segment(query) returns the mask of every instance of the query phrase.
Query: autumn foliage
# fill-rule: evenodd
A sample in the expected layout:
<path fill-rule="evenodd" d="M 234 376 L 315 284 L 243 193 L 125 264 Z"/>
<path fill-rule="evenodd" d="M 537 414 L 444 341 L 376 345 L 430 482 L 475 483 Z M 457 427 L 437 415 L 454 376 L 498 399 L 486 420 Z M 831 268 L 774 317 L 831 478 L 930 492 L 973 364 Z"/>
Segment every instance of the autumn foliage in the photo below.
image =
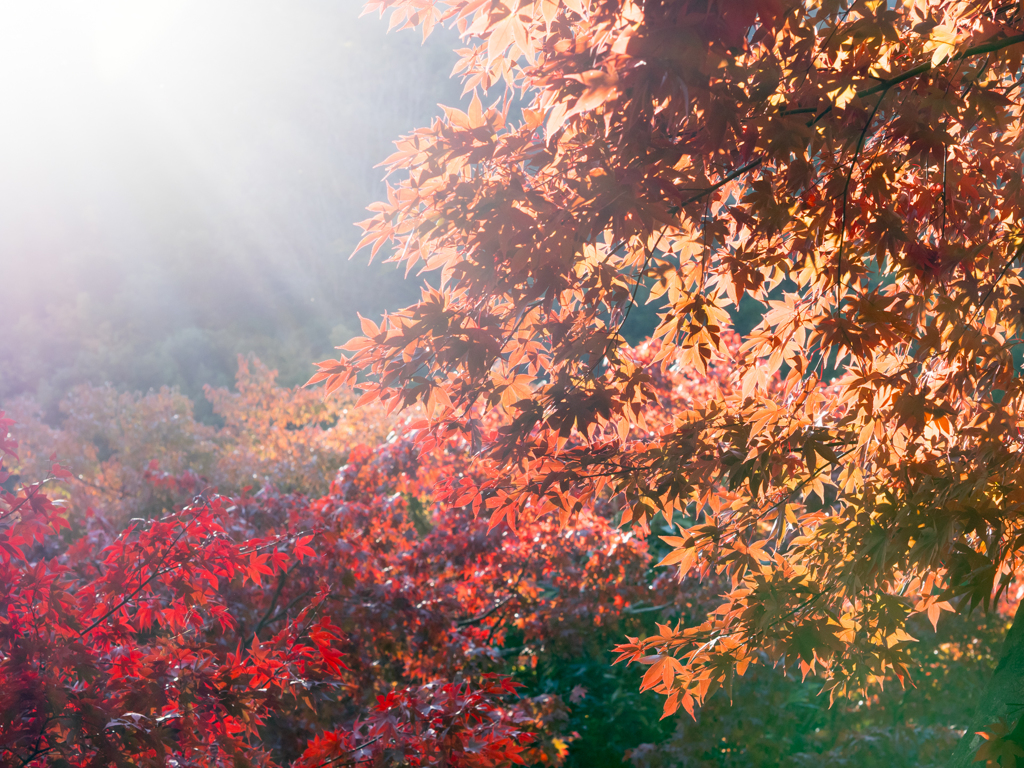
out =
<path fill-rule="evenodd" d="M 223 427 L 200 426 L 174 391 L 132 396 L 95 388 L 73 392 L 57 427 L 15 403 L 33 448 L 20 457 L 3 421 L 4 474 L 0 529 L 0 750 L 10 765 L 557 765 L 614 738 L 654 698 L 676 733 L 640 722 L 659 742 L 629 745 L 633 765 L 939 764 L 962 732 L 952 763 L 1012 766 L 1024 752 L 1019 692 L 1024 684 L 1024 620 L 1012 624 L 1001 652 L 993 648 L 1020 601 L 1024 506 L 1019 342 L 1024 311 L 1021 81 L 1024 14 L 1014 3 L 563 0 L 374 0 L 399 28 L 452 23 L 465 39 L 458 67 L 469 101 L 397 143 L 387 200 L 373 206 L 362 245 L 428 277 L 419 304 L 372 321 L 311 379 L 326 391 L 277 392 L 266 370 L 243 361 L 237 392 L 208 391 Z M 628 344 L 625 325 L 642 300 L 657 308 L 648 339 Z M 595 645 L 626 663 L 610 670 Z"/>
<path fill-rule="evenodd" d="M 568 535 L 551 521 L 540 521 L 519 536 L 489 530 L 470 510 L 433 503 L 433 486 L 477 471 L 465 445 L 455 441 L 422 458 L 408 440 L 394 436 L 371 447 L 349 438 L 403 430 L 401 422 L 341 410 L 327 427 L 314 395 L 275 388 L 271 370 L 242 364 L 237 394 L 210 393 L 228 415 L 221 430 L 191 420 L 187 402 L 169 390 L 140 397 L 81 387 L 65 402 L 62 428 L 29 421 L 30 442 L 21 453 L 5 416 L 0 547 L 3 582 L 0 630 L 0 765 L 291 765 L 301 768 L 337 763 L 473 766 L 562 763 L 573 740 L 567 701 L 556 693 L 519 694 L 511 670 L 536 668 L 539 654 L 549 659 L 580 657 L 597 631 L 607 639 L 638 622 L 622 613 L 679 590 L 670 579 L 649 584 L 647 545 L 592 512 Z M 342 446 L 345 462 L 321 497 L 282 490 L 275 484 L 326 446 Z M 60 442 L 77 474 L 39 456 L 36 440 Z M 262 467 L 260 482 L 221 495 L 212 480 L 245 480 Z M 300 450 L 291 437 L 305 414 L 308 441 Z M 46 473 L 34 482 L 19 478 L 40 466 Z M 143 449 L 160 456 L 148 461 L 134 453 Z"/>
<path fill-rule="evenodd" d="M 364 761 L 368 764 L 515 764 L 514 753 L 528 764 L 652 768 L 687 762 L 720 766 L 938 765 L 977 701 L 980 677 L 996 663 L 992 650 L 1006 620 L 971 621 L 947 614 L 935 635 L 924 616 L 915 621 L 916 688 L 888 687 L 864 701 L 841 701 L 829 710 L 815 681 L 764 667 L 737 679 L 690 717 L 664 719 L 656 697 L 638 691 L 632 668 L 610 666 L 610 650 L 624 635 L 647 636 L 676 621 L 696 625 L 716 606 L 721 580 L 677 579 L 673 570 L 653 566 L 672 551 L 664 542 L 615 528 L 622 509 L 604 500 L 564 529 L 551 517 L 511 530 L 434 499 L 434 488 L 455 486 L 485 471 L 466 440 L 454 439 L 424 456 L 403 431 L 407 421 L 340 408 L 337 421 L 318 419 L 318 445 L 358 433 L 386 435 L 374 446 L 350 442 L 322 494 L 278 489 L 273 483 L 304 454 L 283 451 L 278 469 L 265 455 L 257 486 L 252 467 L 218 460 L 245 455 L 251 437 L 232 424 L 266 424 L 287 445 L 296 422 L 278 417 L 308 404 L 310 392 L 275 387 L 272 372 L 253 362 L 241 368 L 233 401 L 235 417 L 216 428 L 190 418 L 191 403 L 171 391 L 125 397 L 106 387 L 77 389 L 65 399 L 55 427 L 34 419 L 31 402 L 14 402 L 20 420 L 6 439 L 5 495 L 7 537 L 5 615 L 18 613 L 19 624 L 5 626 L 0 765 L 78 765 L 104 760 L 152 764 L 250 764 L 309 766 Z M 679 406 L 706 395 L 707 379 L 671 375 L 658 382 L 666 401 Z M 64 474 L 43 452 L 53 441 L 74 473 Z M 53 475 L 40 489 L 30 480 Z"/>
<path fill-rule="evenodd" d="M 987 607 L 1015 589 L 1023 538 L 1020 347 L 1024 303 L 1021 79 L 1024 20 L 1019 4 L 998 2 L 866 2 L 565 0 L 509 3 L 505 0 L 379 1 L 369 4 L 405 28 L 455 24 L 466 42 L 458 65 L 470 102 L 401 140 L 387 164 L 393 186 L 364 225 L 363 245 L 429 277 L 419 303 L 364 326 L 339 360 L 324 361 L 312 382 L 355 385 L 391 410 L 423 406 L 418 442 L 424 452 L 457 435 L 481 447 L 486 477 L 450 485 L 444 498 L 514 530 L 551 515 L 566 526 L 602 499 L 618 499 L 625 523 L 646 530 L 657 516 L 682 526 L 667 540 L 680 575 L 722 576 L 722 604 L 696 625 L 673 624 L 620 645 L 621 659 L 647 665 L 641 684 L 663 695 L 666 713 L 693 709 L 756 664 L 790 666 L 822 678 L 832 698 L 868 692 L 888 678 L 910 682 L 913 615 Z M 1018 633 L 1013 632 L 1006 658 L 956 760 L 1012 758 L 991 723 L 1002 718 L 1004 735 L 1019 715 Z M 620 332 L 639 300 L 659 306 L 650 355 L 636 354 Z M 704 397 L 671 402 L 657 380 L 665 376 L 708 379 Z M 730 332 L 741 302 L 755 303 L 762 319 L 737 339 Z"/>

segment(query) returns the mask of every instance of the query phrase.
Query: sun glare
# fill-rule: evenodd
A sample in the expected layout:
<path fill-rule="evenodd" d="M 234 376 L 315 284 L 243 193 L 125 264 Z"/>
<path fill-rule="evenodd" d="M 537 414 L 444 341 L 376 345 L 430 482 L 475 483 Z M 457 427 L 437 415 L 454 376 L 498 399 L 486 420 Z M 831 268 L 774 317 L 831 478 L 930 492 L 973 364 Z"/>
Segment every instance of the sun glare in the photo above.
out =
<path fill-rule="evenodd" d="M 18 301 L 17 317 L 0 330 L 0 394 L 19 370 L 40 370 L 65 348 L 72 366 L 81 354 L 115 356 L 141 389 L 167 381 L 166 370 L 179 371 L 197 386 L 210 382 L 196 359 L 234 370 L 235 351 L 294 349 L 296 378 L 308 378 L 309 344 L 331 350 L 331 327 L 348 339 L 344 317 L 381 312 L 394 301 L 395 289 L 369 290 L 347 270 L 366 206 L 383 193 L 377 162 L 389 155 L 393 137 L 429 122 L 438 102 L 455 103 L 461 86 L 448 79 L 454 54 L 439 32 L 424 46 L 417 34 L 386 35 L 386 21 L 360 16 L 361 0 L 0 0 L 0 303 Z M 4 349 L 25 350 L 22 369 L 4 359 Z M 109 376 L 108 369 L 81 364 L 94 380 Z M 138 349 L 164 362 L 143 367 Z M 10 299 L 2 294 L 8 286 L 30 286 Z"/>
<path fill-rule="evenodd" d="M 97 2 L 41 2 L 4 4 L 0 16 L 0 85 L 4 116 L 0 126 L 0 146 L 7 170 L 17 169 L 20 183 L 32 184 L 31 176 L 47 169 L 66 173 L 76 154 L 117 151 L 128 134 L 137 134 L 139 123 L 179 126 L 201 116 L 201 109 L 213 98 L 232 61 L 239 63 L 240 54 L 228 20 L 197 2 L 156 0 L 139 4 L 123 0 L 101 0 Z"/>
<path fill-rule="evenodd" d="M 195 0 L 99 1 L 45 0 L 34 2 L 0 4 L 0 165 L 0 203 L 25 215 L 36 215 L 68 196 L 88 208 L 111 186 L 148 186 L 156 175 L 205 174 L 215 167 L 223 178 L 239 178 L 240 151 L 253 155 L 253 139 L 266 141 L 267 113 L 280 112 L 294 81 L 313 74 L 305 58 L 326 33 L 316 30 L 309 13 L 284 2 L 199 2 Z"/>

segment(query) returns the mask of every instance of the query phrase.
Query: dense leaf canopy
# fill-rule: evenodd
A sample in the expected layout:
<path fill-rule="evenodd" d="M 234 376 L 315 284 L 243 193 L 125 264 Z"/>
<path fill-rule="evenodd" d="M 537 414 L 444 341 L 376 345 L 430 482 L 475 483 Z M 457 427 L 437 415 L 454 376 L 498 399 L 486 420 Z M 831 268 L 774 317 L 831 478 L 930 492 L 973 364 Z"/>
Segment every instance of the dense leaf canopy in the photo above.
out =
<path fill-rule="evenodd" d="M 657 514 L 683 523 L 666 561 L 685 573 L 727 576 L 721 604 L 699 626 L 664 625 L 659 634 L 622 645 L 622 657 L 649 665 L 642 684 L 665 695 L 666 710 L 691 709 L 754 662 L 793 662 L 825 676 L 833 695 L 864 689 L 889 674 L 908 675 L 908 616 L 988 603 L 1014 582 L 1024 533 L 1024 465 L 1019 427 L 1024 392 L 1016 359 L 1024 310 L 1021 83 L 1024 19 L 1019 4 L 985 0 L 797 3 L 790 0 L 578 0 L 508 3 L 501 0 L 379 1 L 370 5 L 408 27 L 454 22 L 467 38 L 460 65 L 472 103 L 401 140 L 388 163 L 394 185 L 366 223 L 365 244 L 429 275 L 420 303 L 365 326 L 340 360 L 323 362 L 313 381 L 358 383 L 391 408 L 423 403 L 420 442 L 426 452 L 450 434 L 466 434 L 486 454 L 491 476 L 449 487 L 447 498 L 512 526 L 556 511 L 565 525 L 603 495 L 621 503 L 624 522 L 646 527 Z M 635 351 L 622 339 L 621 325 L 648 289 L 664 306 L 651 346 Z M 745 297 L 761 305 L 762 321 L 738 340 L 730 333 L 732 318 Z M 665 397 L 656 382 L 664 374 L 701 379 L 702 394 Z"/>
<path fill-rule="evenodd" d="M 817 680 L 760 665 L 706 701 L 696 715 L 662 719 L 659 697 L 638 691 L 633 667 L 609 667 L 611 646 L 625 634 L 656 634 L 659 623 L 700 624 L 727 578 L 682 579 L 654 564 L 672 550 L 665 542 L 614 529 L 616 505 L 606 499 L 562 529 L 554 518 L 522 522 L 517 537 L 503 524 L 491 530 L 467 508 L 431 501 L 432 489 L 470 476 L 483 480 L 487 468 L 460 437 L 423 456 L 402 435 L 408 418 L 384 419 L 379 408 L 353 409 L 349 392 L 322 402 L 315 392 L 274 387 L 274 373 L 258 363 L 241 361 L 236 392 L 208 391 L 227 423 L 217 430 L 196 421 L 188 399 L 170 390 L 129 396 L 108 388 L 79 387 L 62 402 L 63 423 L 51 427 L 35 418 L 31 401 L 12 402 L 18 424 L 2 419 L 0 481 L 0 664 L 0 762 L 1 766 L 196 765 L 324 766 L 340 763 L 435 766 L 529 763 L 570 768 L 657 768 L 682 764 L 719 768 L 837 766 L 916 768 L 940 765 L 975 710 L 1012 602 L 990 617 L 946 615 L 934 634 L 923 614 L 911 620 L 916 687 L 892 686 L 829 706 Z M 664 397 L 705 397 L 700 381 L 668 376 Z M 321 486 L 323 466 L 344 463 L 328 486 Z M 56 446 L 69 471 L 53 467 L 49 452 Z"/>

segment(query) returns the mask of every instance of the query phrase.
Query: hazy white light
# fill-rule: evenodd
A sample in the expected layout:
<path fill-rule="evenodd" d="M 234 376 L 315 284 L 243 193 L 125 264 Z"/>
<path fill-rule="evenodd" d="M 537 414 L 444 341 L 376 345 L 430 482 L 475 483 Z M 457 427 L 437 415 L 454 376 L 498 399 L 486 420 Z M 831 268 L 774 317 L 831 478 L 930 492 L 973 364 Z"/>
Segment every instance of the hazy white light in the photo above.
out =
<path fill-rule="evenodd" d="M 223 222 L 242 216 L 256 190 L 274 187 L 274 173 L 296 175 L 295 170 L 317 162 L 306 131 L 309 116 L 294 108 L 295 93 L 323 87 L 324 54 L 338 44 L 339 28 L 321 29 L 316 23 L 325 17 L 323 2 L 298 3 L 273 0 L 28 0 L 0 3 L 0 230 L 6 237 L 0 248 L 28 253 L 45 249 L 53 227 L 81 233 L 91 220 L 108 229 L 111 218 L 163 224 L 174 221 L 174 206 L 204 211 Z M 271 222 L 263 215 L 245 226 L 256 240 Z M 340 0 L 354 20 L 358 3 Z M 139 236 L 166 239 L 167 232 L 147 231 Z"/>

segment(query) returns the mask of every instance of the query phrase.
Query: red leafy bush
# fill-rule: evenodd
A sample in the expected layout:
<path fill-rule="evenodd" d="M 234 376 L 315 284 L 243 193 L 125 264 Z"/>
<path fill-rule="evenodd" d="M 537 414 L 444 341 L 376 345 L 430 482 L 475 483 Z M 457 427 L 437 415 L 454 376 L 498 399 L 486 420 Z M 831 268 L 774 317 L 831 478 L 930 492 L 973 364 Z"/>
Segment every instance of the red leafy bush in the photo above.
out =
<path fill-rule="evenodd" d="M 643 577 L 649 562 L 645 545 L 588 511 L 571 533 L 543 520 L 513 536 L 508 530 L 492 532 L 467 509 L 430 503 L 431 487 L 450 475 L 474 471 L 464 446 L 451 441 L 424 463 L 409 443 L 396 439 L 377 448 L 356 447 L 322 499 L 279 493 L 270 487 L 229 497 L 215 494 L 190 470 L 173 476 L 148 465 L 145 481 L 176 495 L 196 493 L 188 503 L 152 519 L 134 518 L 121 530 L 98 508 L 79 514 L 50 499 L 40 483 L 14 483 L 5 471 L 0 524 L 0 747 L 5 765 L 265 765 L 384 764 L 483 766 L 562 761 L 572 735 L 560 736 L 567 710 L 557 695 L 519 698 L 505 673 L 511 664 L 535 664 L 537 648 L 560 648 L 570 654 L 592 628 L 615 619 L 623 607 L 652 597 Z M 6 465 L 17 461 L 10 419 L 0 421 Z M 50 479 L 71 482 L 70 474 L 54 463 Z M 521 645 L 505 648 L 510 632 Z"/>

